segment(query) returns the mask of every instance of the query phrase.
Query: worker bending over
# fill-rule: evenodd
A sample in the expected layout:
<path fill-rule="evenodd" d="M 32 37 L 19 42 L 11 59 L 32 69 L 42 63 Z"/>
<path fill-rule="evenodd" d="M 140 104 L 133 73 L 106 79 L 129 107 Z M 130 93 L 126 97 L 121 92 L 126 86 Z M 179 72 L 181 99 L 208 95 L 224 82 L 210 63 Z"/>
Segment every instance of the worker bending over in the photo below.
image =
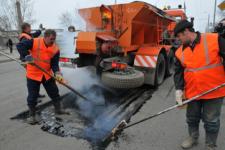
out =
<path fill-rule="evenodd" d="M 48 29 L 50 30 L 46 30 L 44 34 L 44 38 L 36 38 L 29 40 L 24 40 L 17 44 L 17 48 L 20 53 L 22 59 L 24 59 L 27 63 L 27 73 L 26 71 L 27 83 L 28 93 L 27 102 L 29 109 L 29 114 L 28 123 L 32 124 L 36 124 L 38 121 L 35 114 L 37 102 L 37 100 L 40 88 L 40 84 L 44 84 L 43 85 L 47 93 L 52 100 L 55 108 L 55 113 L 58 114 L 65 114 L 66 112 L 61 109 L 60 101 L 60 97 L 59 93 L 58 88 L 54 79 L 52 78 L 47 74 L 38 69 L 34 64 L 35 64 L 39 66 L 44 69 L 50 74 L 53 72 L 57 80 L 62 81 L 63 79 L 61 72 L 60 74 L 59 65 L 59 58 L 60 54 L 59 49 L 55 43 L 56 37 L 56 32 L 53 30 Z"/>
<path fill-rule="evenodd" d="M 189 99 L 195 96 L 218 86 L 225 83 L 225 72 L 224 68 L 225 52 L 225 41 L 222 37 L 215 33 L 206 33 L 202 34 L 194 31 L 193 24 L 186 20 L 183 20 L 178 23 L 175 28 L 174 31 L 175 36 L 182 42 L 182 46 L 176 51 L 175 73 L 174 78 L 176 90 L 176 101 L 180 104 L 182 104 L 183 96 L 187 99 Z M 181 145 L 184 149 L 192 147 L 198 143 L 199 133 L 199 125 L 201 118 L 203 121 L 206 134 L 206 140 L 205 138 L 206 146 L 206 150 L 216 150 L 216 143 L 220 127 L 220 117 L 223 100 L 225 96 L 225 86 L 219 89 L 203 96 L 188 104 L 186 114 L 189 133 L 189 136 Z"/>

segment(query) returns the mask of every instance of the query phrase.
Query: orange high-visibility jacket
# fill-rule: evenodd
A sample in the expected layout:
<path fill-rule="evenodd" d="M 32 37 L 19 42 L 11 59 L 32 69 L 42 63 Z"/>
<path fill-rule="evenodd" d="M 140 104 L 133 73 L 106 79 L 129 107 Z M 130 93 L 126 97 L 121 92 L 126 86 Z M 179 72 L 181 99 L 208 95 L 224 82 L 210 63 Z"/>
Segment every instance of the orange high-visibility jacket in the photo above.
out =
<path fill-rule="evenodd" d="M 225 83 L 225 72 L 224 67 L 222 63 L 222 59 L 219 55 L 219 53 L 218 34 L 212 33 L 208 33 L 206 34 L 202 34 L 201 37 L 200 43 L 195 46 L 194 50 L 193 50 L 189 47 L 183 49 L 182 46 L 176 51 L 176 56 L 179 60 L 184 68 L 184 72 L 185 88 L 184 86 L 185 97 L 188 99 L 193 97 L 204 92 L 213 88 L 221 84 Z M 197 99 L 210 99 L 222 97 L 225 97 L 225 87 L 224 87 L 205 95 Z"/>
<path fill-rule="evenodd" d="M 27 40 L 31 40 L 32 38 L 29 34 L 25 33 L 21 33 L 19 37 L 19 40 L 23 39 L 21 38 L 26 38 Z"/>
<path fill-rule="evenodd" d="M 30 49 L 30 53 L 34 59 L 34 63 L 38 65 L 47 71 L 48 71 L 48 73 L 52 74 L 51 65 L 50 66 L 51 60 L 54 56 L 59 50 L 59 49 L 56 44 L 50 47 L 46 47 L 45 43 L 43 38 L 34 38 L 33 41 L 33 46 L 31 50 Z M 33 66 L 30 64 L 28 64 L 27 67 L 27 78 L 38 81 L 41 81 L 43 77 L 44 76 L 46 80 L 49 80 L 51 77 L 34 66 Z"/>

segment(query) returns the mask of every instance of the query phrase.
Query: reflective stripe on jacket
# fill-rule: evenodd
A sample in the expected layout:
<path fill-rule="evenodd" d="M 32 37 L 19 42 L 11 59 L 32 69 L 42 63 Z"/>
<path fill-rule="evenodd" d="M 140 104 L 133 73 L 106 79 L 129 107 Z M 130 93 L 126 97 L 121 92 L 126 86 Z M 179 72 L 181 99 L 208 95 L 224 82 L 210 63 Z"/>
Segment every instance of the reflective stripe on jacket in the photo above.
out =
<path fill-rule="evenodd" d="M 33 41 L 33 47 L 30 51 L 30 53 L 34 59 L 35 64 L 39 65 L 41 67 L 47 71 L 48 73 L 52 74 L 51 64 L 51 60 L 54 56 L 59 50 L 55 43 L 54 45 L 53 45 L 49 47 L 46 47 L 45 43 L 43 38 L 34 38 Z M 29 64 L 27 66 L 27 77 L 29 78 L 37 81 L 41 81 L 43 77 L 44 76 L 46 80 L 49 80 L 51 77 L 34 66 L 33 66 Z"/>
<path fill-rule="evenodd" d="M 19 37 L 19 41 L 21 41 L 21 39 L 26 38 L 24 39 L 31 40 L 32 38 L 29 34 L 25 33 L 21 33 Z"/>
<path fill-rule="evenodd" d="M 176 52 L 176 56 L 179 60 L 184 68 L 184 73 L 185 87 L 184 89 L 186 98 L 190 98 L 204 92 L 217 86 L 221 84 L 225 83 L 225 73 L 224 68 L 222 63 L 222 59 L 219 54 L 218 34 L 212 33 L 208 33 L 206 34 L 202 34 L 201 37 L 200 43 L 196 45 L 193 51 L 190 47 L 186 47 L 184 50 L 181 46 Z M 224 87 L 217 90 L 199 98 L 200 99 L 210 99 L 222 97 L 225 97 L 225 87 Z"/>

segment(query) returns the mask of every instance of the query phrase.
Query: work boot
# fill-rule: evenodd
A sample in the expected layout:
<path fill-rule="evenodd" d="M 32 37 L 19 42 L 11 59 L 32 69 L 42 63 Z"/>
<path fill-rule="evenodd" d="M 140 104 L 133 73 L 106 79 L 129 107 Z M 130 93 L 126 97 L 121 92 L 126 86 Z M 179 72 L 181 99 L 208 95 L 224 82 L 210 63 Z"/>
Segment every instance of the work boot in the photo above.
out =
<path fill-rule="evenodd" d="M 60 101 L 56 101 L 55 103 L 53 100 L 53 104 L 55 109 L 55 114 L 60 115 L 65 115 L 63 114 L 70 115 L 70 113 L 69 112 L 64 110 L 65 109 L 62 109 Z"/>
<path fill-rule="evenodd" d="M 205 150 L 216 150 L 216 146 L 214 146 L 206 145 Z"/>
<path fill-rule="evenodd" d="M 218 135 L 218 133 L 206 133 L 206 150 L 215 150 L 216 148 L 216 143 Z"/>
<path fill-rule="evenodd" d="M 182 142 L 181 147 L 184 149 L 189 149 L 197 145 L 198 144 L 198 140 L 197 139 L 190 136 L 188 138 Z"/>
<path fill-rule="evenodd" d="M 37 118 L 36 117 L 36 108 L 34 107 L 30 107 L 29 110 L 29 117 L 27 119 L 27 123 L 33 125 L 37 124 L 39 122 Z"/>

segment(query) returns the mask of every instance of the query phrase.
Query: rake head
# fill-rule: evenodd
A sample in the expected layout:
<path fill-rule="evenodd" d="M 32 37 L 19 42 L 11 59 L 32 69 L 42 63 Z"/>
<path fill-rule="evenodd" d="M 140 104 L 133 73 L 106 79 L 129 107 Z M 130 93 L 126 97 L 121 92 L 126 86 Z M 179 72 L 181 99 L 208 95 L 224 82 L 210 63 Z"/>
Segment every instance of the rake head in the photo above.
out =
<path fill-rule="evenodd" d="M 111 140 L 115 140 L 118 134 L 121 133 L 122 130 L 127 126 L 127 122 L 124 120 L 122 120 L 116 127 L 112 129 L 111 134 L 110 138 L 111 136 Z"/>

